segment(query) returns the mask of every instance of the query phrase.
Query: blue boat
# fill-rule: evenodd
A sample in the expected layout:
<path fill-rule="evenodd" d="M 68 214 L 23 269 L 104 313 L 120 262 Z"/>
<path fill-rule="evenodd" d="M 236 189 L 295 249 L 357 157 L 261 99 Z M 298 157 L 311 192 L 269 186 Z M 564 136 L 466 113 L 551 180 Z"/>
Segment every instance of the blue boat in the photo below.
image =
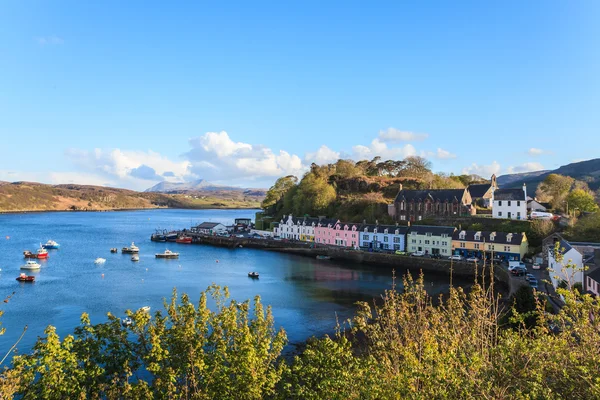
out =
<path fill-rule="evenodd" d="M 60 248 L 60 244 L 52 240 L 48 240 L 48 242 L 47 243 L 42 245 L 42 248 L 47 249 L 58 249 Z"/>

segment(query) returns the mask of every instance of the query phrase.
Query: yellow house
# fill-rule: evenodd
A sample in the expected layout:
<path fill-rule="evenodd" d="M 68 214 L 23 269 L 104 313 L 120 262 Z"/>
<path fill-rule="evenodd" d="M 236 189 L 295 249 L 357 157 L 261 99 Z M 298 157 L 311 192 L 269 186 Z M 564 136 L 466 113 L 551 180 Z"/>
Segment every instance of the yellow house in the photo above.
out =
<path fill-rule="evenodd" d="M 499 259 L 503 261 L 520 261 L 528 251 L 528 241 L 525 233 L 486 232 L 478 231 L 455 231 L 452 237 L 452 250 L 453 254 L 468 257 L 476 257 L 482 260 L 484 253 L 487 260 L 492 258 L 492 254 L 495 259 Z"/>

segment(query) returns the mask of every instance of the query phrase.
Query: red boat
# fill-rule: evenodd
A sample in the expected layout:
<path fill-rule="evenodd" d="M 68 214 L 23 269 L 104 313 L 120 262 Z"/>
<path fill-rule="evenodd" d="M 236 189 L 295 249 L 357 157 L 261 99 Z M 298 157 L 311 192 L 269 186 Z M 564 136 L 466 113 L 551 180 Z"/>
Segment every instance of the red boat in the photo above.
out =
<path fill-rule="evenodd" d="M 190 244 L 192 243 L 192 237 L 182 236 L 181 236 L 176 239 L 176 241 L 177 243 Z"/>
<path fill-rule="evenodd" d="M 21 273 L 19 277 L 16 278 L 17 281 L 24 282 L 34 282 L 35 280 L 35 276 L 29 276 L 24 273 Z"/>
<path fill-rule="evenodd" d="M 36 253 L 32 253 L 31 251 L 27 250 L 23 252 L 25 258 L 40 259 L 44 259 L 48 258 L 48 251 L 45 249 L 41 248 L 39 249 L 38 249 Z"/>

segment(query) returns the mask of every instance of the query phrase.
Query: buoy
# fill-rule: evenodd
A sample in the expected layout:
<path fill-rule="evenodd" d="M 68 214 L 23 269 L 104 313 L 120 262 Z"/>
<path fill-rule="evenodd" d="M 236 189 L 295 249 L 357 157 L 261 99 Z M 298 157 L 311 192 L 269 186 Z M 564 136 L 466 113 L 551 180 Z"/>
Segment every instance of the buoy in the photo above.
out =
<path fill-rule="evenodd" d="M 148 271 L 148 268 L 146 268 L 146 271 Z"/>
<path fill-rule="evenodd" d="M 219 263 L 219 260 L 216 260 L 216 263 Z"/>
<path fill-rule="evenodd" d="M 101 274 L 101 277 L 104 278 L 104 274 Z"/>
<path fill-rule="evenodd" d="M 10 238 L 10 236 L 6 236 L 6 239 L 9 240 Z"/>

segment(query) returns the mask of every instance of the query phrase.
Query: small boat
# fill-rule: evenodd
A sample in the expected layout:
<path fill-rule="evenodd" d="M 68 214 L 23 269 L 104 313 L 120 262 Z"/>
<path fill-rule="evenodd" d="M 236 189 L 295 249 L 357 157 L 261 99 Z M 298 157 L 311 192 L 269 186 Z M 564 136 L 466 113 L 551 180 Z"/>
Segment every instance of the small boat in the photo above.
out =
<path fill-rule="evenodd" d="M 330 256 L 322 255 L 318 255 L 317 254 L 316 259 L 323 260 L 330 260 L 331 258 Z"/>
<path fill-rule="evenodd" d="M 19 277 L 16 278 L 17 281 L 24 282 L 34 282 L 35 280 L 35 276 L 29 276 L 24 273 L 21 273 Z"/>
<path fill-rule="evenodd" d="M 44 259 L 48 258 L 48 251 L 43 248 L 39 248 L 36 253 L 34 253 L 28 250 L 24 251 L 23 254 L 25 258 L 36 259 Z"/>
<path fill-rule="evenodd" d="M 122 319 L 122 325 L 126 327 L 126 326 L 130 326 L 133 322 L 131 318 L 129 317 L 125 317 L 127 318 Z"/>
<path fill-rule="evenodd" d="M 167 249 L 165 252 L 155 254 L 155 257 L 158 258 L 165 258 L 172 259 L 177 258 L 179 257 L 179 253 L 176 253 L 171 251 Z"/>
<path fill-rule="evenodd" d="M 95 262 L 93 263 L 98 264 L 104 264 L 106 261 L 106 259 L 99 257 L 93 261 Z"/>
<path fill-rule="evenodd" d="M 41 246 L 45 249 L 58 249 L 60 248 L 60 244 L 52 240 L 48 240 L 46 244 L 45 244 Z"/>
<path fill-rule="evenodd" d="M 131 261 L 137 262 L 138 260 L 139 262 L 139 257 L 138 255 L 134 255 L 131 257 Z"/>
<path fill-rule="evenodd" d="M 117 253 L 118 251 L 118 249 L 116 248 L 111 248 L 110 251 L 112 253 Z"/>
<path fill-rule="evenodd" d="M 162 242 L 166 242 L 166 237 L 164 234 L 156 232 L 157 233 L 152 234 L 151 237 L 151 241 Z"/>
<path fill-rule="evenodd" d="M 248 277 L 254 278 L 258 278 L 259 276 L 260 275 L 256 272 L 248 272 Z"/>
<path fill-rule="evenodd" d="M 20 267 L 20 269 L 32 270 L 36 270 L 40 269 L 41 265 L 35 261 L 28 260 L 25 264 Z"/>
<path fill-rule="evenodd" d="M 141 307 L 140 310 L 141 311 L 146 312 L 150 312 L 150 308 L 151 310 L 150 306 L 143 306 L 145 307 Z"/>
<path fill-rule="evenodd" d="M 192 242 L 192 237 L 185 236 L 181 236 L 176 239 L 177 244 L 178 243 L 187 244 L 191 244 Z"/>
<path fill-rule="evenodd" d="M 132 242 L 130 247 L 123 247 L 121 251 L 124 254 L 130 254 L 139 253 L 139 248 L 136 246 L 135 246 L 134 242 Z"/>
<path fill-rule="evenodd" d="M 165 240 L 169 242 L 176 242 L 178 236 L 177 232 L 171 232 L 167 234 L 166 233 Z"/>

